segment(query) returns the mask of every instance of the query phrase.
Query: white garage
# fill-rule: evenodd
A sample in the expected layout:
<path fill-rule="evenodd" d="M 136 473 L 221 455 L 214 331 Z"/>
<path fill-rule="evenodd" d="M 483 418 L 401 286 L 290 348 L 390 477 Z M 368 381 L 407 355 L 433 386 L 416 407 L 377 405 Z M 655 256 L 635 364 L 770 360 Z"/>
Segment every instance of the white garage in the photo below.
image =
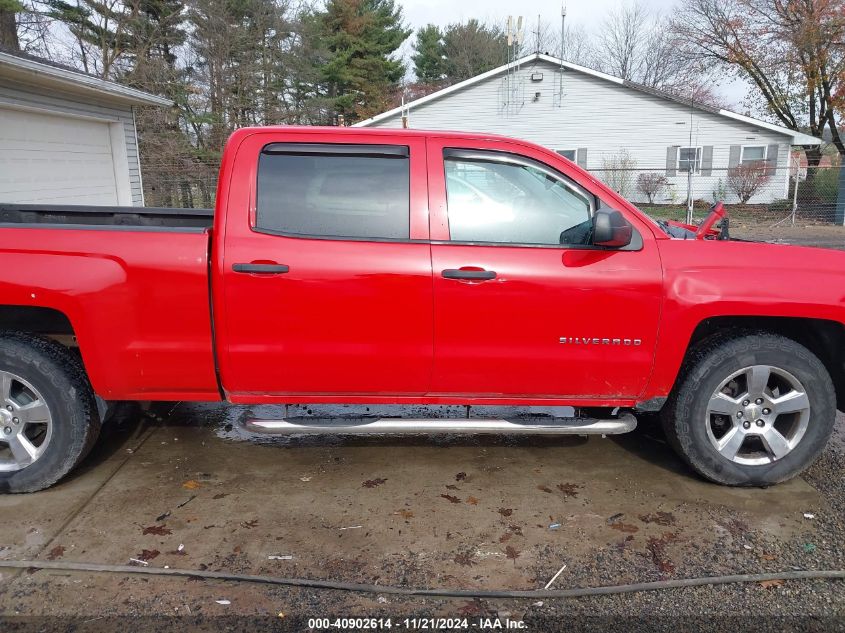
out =
<path fill-rule="evenodd" d="M 143 192 L 133 109 L 137 106 L 162 106 L 171 104 L 168 100 L 23 55 L 0 52 L 0 203 L 40 204 L 143 205 Z"/>

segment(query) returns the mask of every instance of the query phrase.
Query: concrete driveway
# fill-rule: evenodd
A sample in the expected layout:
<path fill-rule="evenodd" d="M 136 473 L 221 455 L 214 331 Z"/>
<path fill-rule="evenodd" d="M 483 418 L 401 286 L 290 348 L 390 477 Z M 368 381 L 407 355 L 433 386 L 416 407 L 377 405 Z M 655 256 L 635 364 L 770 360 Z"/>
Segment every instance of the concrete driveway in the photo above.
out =
<path fill-rule="evenodd" d="M 337 580 L 399 586 L 493 589 L 540 589 L 565 565 L 552 588 L 585 586 L 730 573 L 845 568 L 845 499 L 843 420 L 838 420 L 838 437 L 808 476 L 768 489 L 735 489 L 708 484 L 687 471 L 656 434 L 643 431 L 613 439 L 482 437 L 392 438 L 304 438 L 261 442 L 239 431 L 247 407 L 183 404 L 157 407 L 147 413 L 130 404 L 122 408 L 85 464 L 62 484 L 38 494 L 0 497 L 0 559 L 90 562 Z M 116 622 L 123 615 L 141 616 L 132 630 L 161 630 L 160 617 L 184 616 L 178 622 L 189 628 L 230 616 L 262 617 L 261 626 L 307 626 L 301 618 L 318 615 L 505 614 L 532 624 L 529 630 L 554 630 L 562 618 L 613 617 L 635 612 L 652 625 L 667 617 L 776 617 L 841 626 L 845 600 L 841 581 L 813 581 L 710 587 L 566 601 L 488 601 L 408 598 L 194 579 L 60 571 L 1 569 L 0 614 L 16 627 Z"/>

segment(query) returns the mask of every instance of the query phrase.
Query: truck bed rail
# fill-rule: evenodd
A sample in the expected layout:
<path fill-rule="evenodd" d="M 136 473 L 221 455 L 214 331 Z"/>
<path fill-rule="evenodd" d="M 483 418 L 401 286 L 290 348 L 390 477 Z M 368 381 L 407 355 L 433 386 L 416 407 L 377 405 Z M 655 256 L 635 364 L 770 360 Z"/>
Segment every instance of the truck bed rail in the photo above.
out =
<path fill-rule="evenodd" d="M 180 228 L 184 227 L 207 228 L 212 226 L 214 213 L 214 209 L 195 209 L 159 207 L 65 205 L 18 204 L 0 203 L 0 224 L 71 224 L 105 226 L 147 226 Z"/>

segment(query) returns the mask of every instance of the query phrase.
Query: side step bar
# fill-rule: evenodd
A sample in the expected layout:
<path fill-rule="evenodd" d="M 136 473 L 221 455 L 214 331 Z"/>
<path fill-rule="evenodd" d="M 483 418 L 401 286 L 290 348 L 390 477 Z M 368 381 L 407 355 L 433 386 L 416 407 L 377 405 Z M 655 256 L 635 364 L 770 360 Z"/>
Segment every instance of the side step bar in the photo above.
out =
<path fill-rule="evenodd" d="M 311 418 L 267 419 L 249 419 L 243 424 L 247 431 L 269 435 L 318 434 L 351 434 L 356 435 L 379 434 L 431 434 L 435 433 L 458 434 L 568 435 L 606 435 L 626 433 L 635 430 L 637 423 L 636 418 L 631 413 L 621 413 L 618 418 L 605 419 L 585 418 L 521 418 L 517 420 L 475 418 L 457 419 L 359 418 Z"/>

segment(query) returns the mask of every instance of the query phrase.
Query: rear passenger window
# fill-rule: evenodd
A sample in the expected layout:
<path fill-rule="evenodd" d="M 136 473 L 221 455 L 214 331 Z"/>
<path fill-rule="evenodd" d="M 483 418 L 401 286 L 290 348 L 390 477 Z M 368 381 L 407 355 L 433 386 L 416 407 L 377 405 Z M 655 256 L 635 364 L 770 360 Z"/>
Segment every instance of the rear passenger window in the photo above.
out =
<path fill-rule="evenodd" d="M 259 160 L 257 195 L 257 228 L 285 234 L 345 238 L 408 239 L 410 235 L 409 168 L 409 152 L 406 146 L 363 145 L 297 144 L 280 143 L 269 145 L 263 150 Z"/>

